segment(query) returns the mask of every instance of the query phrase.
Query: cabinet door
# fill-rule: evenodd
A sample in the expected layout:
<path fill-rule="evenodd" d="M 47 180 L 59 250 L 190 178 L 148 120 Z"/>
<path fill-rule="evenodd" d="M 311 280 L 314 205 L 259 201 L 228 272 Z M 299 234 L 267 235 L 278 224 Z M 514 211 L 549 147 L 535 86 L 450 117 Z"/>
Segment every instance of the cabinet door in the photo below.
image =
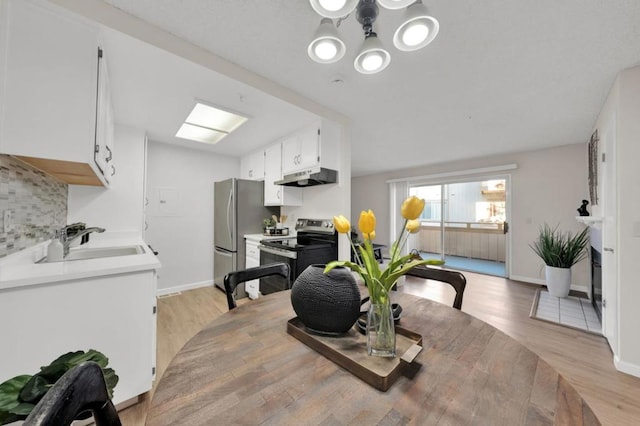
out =
<path fill-rule="evenodd" d="M 251 241 L 246 241 L 246 258 L 245 267 L 248 268 L 255 267 L 259 266 L 259 253 L 258 244 Z M 248 281 L 245 284 L 245 290 L 248 295 L 251 299 L 255 299 L 259 297 L 259 279 Z"/>
<path fill-rule="evenodd" d="M 312 126 L 299 131 L 294 135 L 286 139 L 282 143 L 282 174 L 285 175 L 309 168 L 320 164 L 320 147 L 319 126 Z"/>
<path fill-rule="evenodd" d="M 0 152 L 22 156 L 87 163 L 93 162 L 96 116 L 97 68 L 97 29 L 54 7 L 42 7 L 29 1 L 3 1 L 2 29 L 6 36 L 4 65 L 0 73 L 4 87 L 2 106 L 4 117 L 0 132 Z"/>
<path fill-rule="evenodd" d="M 256 180 L 263 180 L 265 176 L 265 154 L 264 150 L 260 150 L 246 156 L 241 159 L 241 178 L 245 179 Z"/>
<path fill-rule="evenodd" d="M 282 178 L 281 167 L 281 159 L 282 148 L 280 144 L 278 144 L 265 149 L 265 171 L 264 194 L 264 202 L 265 206 L 277 206 L 282 205 L 282 186 L 274 185 L 274 182 Z"/>
<path fill-rule="evenodd" d="M 320 141 L 319 136 L 319 126 L 312 126 L 301 131 L 298 135 L 299 154 L 298 155 L 298 168 L 302 169 L 315 166 L 320 164 L 320 158 L 319 145 Z"/>
<path fill-rule="evenodd" d="M 278 144 L 268 148 L 265 152 L 265 165 L 264 202 L 265 206 L 298 206 L 302 205 L 302 188 L 289 187 L 278 185 L 272 183 L 282 179 L 282 170 L 281 166 L 283 145 Z"/>
<path fill-rule="evenodd" d="M 298 135 L 293 135 L 282 141 L 282 174 L 285 175 L 296 171 L 300 169 L 300 148 Z"/>
<path fill-rule="evenodd" d="M 98 91 L 95 146 L 94 157 L 95 163 L 107 182 L 111 184 L 111 179 L 115 172 L 115 166 L 113 162 L 114 136 L 114 127 L 113 110 L 111 101 L 108 69 L 104 50 L 99 47 L 98 52 L 99 63 L 98 70 Z"/>

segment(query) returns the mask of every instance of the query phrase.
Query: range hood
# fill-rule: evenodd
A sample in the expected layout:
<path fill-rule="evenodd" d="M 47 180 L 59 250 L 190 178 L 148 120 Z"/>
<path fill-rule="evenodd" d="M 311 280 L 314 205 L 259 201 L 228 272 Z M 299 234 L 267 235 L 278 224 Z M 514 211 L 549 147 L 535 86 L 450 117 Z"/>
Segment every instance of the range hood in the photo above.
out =
<path fill-rule="evenodd" d="M 338 172 L 335 170 L 323 168 L 318 166 L 301 171 L 290 174 L 284 176 L 282 180 L 273 183 L 277 185 L 301 187 L 313 186 L 318 185 L 336 183 Z"/>

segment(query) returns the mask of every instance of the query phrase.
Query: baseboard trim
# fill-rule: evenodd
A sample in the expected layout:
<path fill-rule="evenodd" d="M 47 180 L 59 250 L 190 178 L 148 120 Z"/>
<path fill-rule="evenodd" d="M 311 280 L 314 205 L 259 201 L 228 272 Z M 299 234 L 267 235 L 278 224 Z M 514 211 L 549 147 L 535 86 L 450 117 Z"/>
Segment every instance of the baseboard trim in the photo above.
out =
<path fill-rule="evenodd" d="M 622 372 L 636 377 L 640 377 L 640 366 L 633 364 L 620 360 L 619 355 L 614 355 L 614 364 L 617 370 Z"/>
<path fill-rule="evenodd" d="M 546 288 L 546 283 L 544 279 L 535 278 L 517 275 L 513 275 L 509 277 L 509 279 L 517 281 L 545 286 Z M 589 289 L 587 286 L 571 284 L 570 290 L 581 292 L 587 295 L 589 294 Z"/>
<path fill-rule="evenodd" d="M 158 288 L 157 292 L 157 296 L 162 296 L 174 293 L 177 293 L 203 287 L 213 286 L 214 284 L 212 280 L 203 281 L 199 282 L 185 284 L 183 285 L 166 288 Z"/>

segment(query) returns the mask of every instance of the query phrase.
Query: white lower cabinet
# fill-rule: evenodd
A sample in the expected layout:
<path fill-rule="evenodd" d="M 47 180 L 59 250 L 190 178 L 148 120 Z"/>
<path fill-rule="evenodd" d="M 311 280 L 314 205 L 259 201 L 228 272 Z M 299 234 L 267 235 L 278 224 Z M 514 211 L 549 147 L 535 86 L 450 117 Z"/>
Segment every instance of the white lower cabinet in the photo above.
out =
<path fill-rule="evenodd" d="M 114 369 L 120 380 L 114 390 L 113 402 L 119 404 L 150 390 L 155 376 L 156 354 L 156 299 L 157 277 L 154 269 L 135 272 L 64 281 L 48 284 L 16 287 L 0 291 L 0 322 L 3 326 L 3 340 L 2 361 L 0 365 L 0 383 L 17 375 L 37 373 L 41 366 L 47 365 L 61 355 L 67 352 L 94 349 L 105 354 L 109 360 L 108 366 Z"/>
<path fill-rule="evenodd" d="M 246 262 L 245 267 L 248 268 L 259 266 L 260 262 L 260 255 L 258 247 L 259 243 L 255 241 L 250 240 L 246 240 Z M 255 299 L 259 297 L 259 279 L 255 279 L 257 280 L 252 280 L 245 283 L 245 290 L 248 295 L 250 299 Z"/>

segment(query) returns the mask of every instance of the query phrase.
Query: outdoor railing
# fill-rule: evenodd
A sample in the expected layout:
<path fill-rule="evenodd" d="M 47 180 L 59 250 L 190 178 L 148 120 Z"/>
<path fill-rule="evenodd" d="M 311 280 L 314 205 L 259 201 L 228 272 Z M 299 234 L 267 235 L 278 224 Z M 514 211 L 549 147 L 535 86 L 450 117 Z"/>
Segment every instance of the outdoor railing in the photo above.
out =
<path fill-rule="evenodd" d="M 506 238 L 503 223 L 475 222 L 444 222 L 444 241 L 445 255 L 449 255 L 505 262 Z M 441 226 L 440 222 L 423 221 L 419 235 L 418 249 L 425 252 L 438 253 L 442 252 Z"/>

